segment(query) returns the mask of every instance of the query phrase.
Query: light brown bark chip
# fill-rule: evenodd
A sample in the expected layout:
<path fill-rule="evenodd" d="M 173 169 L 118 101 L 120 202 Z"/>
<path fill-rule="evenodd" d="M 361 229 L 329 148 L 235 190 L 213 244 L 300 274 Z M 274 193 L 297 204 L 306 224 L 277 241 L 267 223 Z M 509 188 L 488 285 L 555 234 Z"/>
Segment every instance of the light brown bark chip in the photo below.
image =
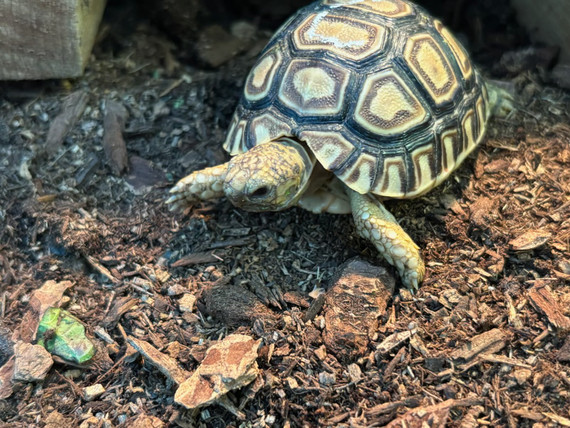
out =
<path fill-rule="evenodd" d="M 570 318 L 564 315 L 563 309 L 559 303 L 559 299 L 554 296 L 550 287 L 543 283 L 537 283 L 528 292 L 529 299 L 532 305 L 539 311 L 545 314 L 551 324 L 556 327 L 565 331 L 570 329 Z"/>
<path fill-rule="evenodd" d="M 516 238 L 511 240 L 509 244 L 513 250 L 518 251 L 522 251 L 531 250 L 539 247 L 543 245 L 550 239 L 552 235 L 550 232 L 542 230 L 529 230 Z"/>
<path fill-rule="evenodd" d="M 15 341 L 32 342 L 35 338 L 37 329 L 40 321 L 46 310 L 51 307 L 59 307 L 60 302 L 64 294 L 68 288 L 72 287 L 73 283 L 70 281 L 63 281 L 57 282 L 52 280 L 48 280 L 38 289 L 34 291 L 30 300 L 29 308 L 22 318 L 19 328 L 15 330 L 11 340 Z"/>
<path fill-rule="evenodd" d="M 175 383 L 180 384 L 190 377 L 190 373 L 180 367 L 174 359 L 167 355 L 162 353 L 147 342 L 130 336 L 127 341 L 142 355 L 161 372 Z"/>
<path fill-rule="evenodd" d="M 175 402 L 189 409 L 196 409 L 216 402 L 224 406 L 229 403 L 224 398 L 225 394 L 232 390 L 240 388 L 249 384 L 257 377 L 259 371 L 256 360 L 260 341 L 245 335 L 233 334 L 209 348 L 204 359 L 198 368 L 178 389 L 175 394 Z"/>
<path fill-rule="evenodd" d="M 43 150 L 46 154 L 51 155 L 57 151 L 62 145 L 67 135 L 82 115 L 87 105 L 88 99 L 88 94 L 83 90 L 79 90 L 67 96 L 62 105 L 62 111 L 51 123 Z"/>
<path fill-rule="evenodd" d="M 115 175 L 121 175 L 128 170 L 128 158 L 126 146 L 122 133 L 126 122 L 128 118 L 128 113 L 125 107 L 121 104 L 111 100 L 107 100 L 105 109 L 104 124 L 104 134 L 102 143 L 104 148 L 107 160 L 110 165 L 112 170 Z"/>
<path fill-rule="evenodd" d="M 456 407 L 471 407 L 482 403 L 482 400 L 476 399 L 455 400 L 451 399 L 431 406 L 417 408 L 409 411 L 402 416 L 396 419 L 386 426 L 389 428 L 421 428 L 425 427 L 436 428 L 443 428 L 447 426 L 450 410 Z"/>
<path fill-rule="evenodd" d="M 14 353 L 15 361 L 13 379 L 14 381 L 30 382 L 43 381 L 51 368 L 53 364 L 53 360 L 49 352 L 43 346 L 30 344 L 31 343 L 17 342 L 14 347 Z"/>
<path fill-rule="evenodd" d="M 344 361 L 350 361 L 365 353 L 372 332 L 376 329 L 378 324 L 377 319 L 385 310 L 394 290 L 395 280 L 385 268 L 372 265 L 359 259 L 353 259 L 340 267 L 337 274 L 325 296 L 325 322 L 324 341 L 328 350 Z"/>
<path fill-rule="evenodd" d="M 473 337 L 470 342 L 465 345 L 461 348 L 451 353 L 451 357 L 457 364 L 465 364 L 473 361 L 481 355 L 488 354 L 493 354 L 501 350 L 506 344 L 507 337 L 505 333 L 499 329 L 496 328 Z"/>

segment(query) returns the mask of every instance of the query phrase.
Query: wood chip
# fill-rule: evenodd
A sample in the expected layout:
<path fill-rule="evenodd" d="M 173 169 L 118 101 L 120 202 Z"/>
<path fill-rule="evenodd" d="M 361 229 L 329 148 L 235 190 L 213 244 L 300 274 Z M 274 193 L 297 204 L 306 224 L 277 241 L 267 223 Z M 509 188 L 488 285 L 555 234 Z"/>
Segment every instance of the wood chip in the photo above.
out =
<path fill-rule="evenodd" d="M 560 304 L 558 299 L 554 296 L 549 286 L 543 283 L 537 282 L 528 292 L 529 299 L 531 303 L 536 309 L 545 314 L 551 324 L 557 328 L 561 329 L 564 331 L 570 330 L 570 318 L 564 315 L 564 311 Z"/>
<path fill-rule="evenodd" d="M 496 202 L 489 198 L 485 197 L 480 197 L 473 203 L 469 206 L 470 214 L 470 219 L 471 223 L 483 229 L 487 229 L 494 218 L 498 216 L 497 207 Z"/>
<path fill-rule="evenodd" d="M 479 405 L 484 403 L 482 399 L 472 399 L 456 400 L 450 399 L 435 405 L 417 408 L 409 411 L 385 426 L 391 428 L 399 427 L 403 428 L 420 427 L 443 428 L 447 426 L 450 411 L 456 407 L 470 407 Z"/>
<path fill-rule="evenodd" d="M 121 175 L 127 171 L 129 164 L 126 146 L 122 133 L 128 118 L 128 113 L 125 107 L 121 104 L 111 100 L 107 100 L 105 108 L 104 125 L 104 133 L 102 142 L 106 156 L 112 170 L 115 175 Z"/>
<path fill-rule="evenodd" d="M 560 425 L 564 427 L 570 427 L 570 419 L 568 418 L 563 417 L 553 413 L 547 412 L 543 412 L 544 415 L 548 418 Z"/>
<path fill-rule="evenodd" d="M 63 281 L 57 282 L 52 280 L 48 280 L 38 289 L 34 291 L 30 300 L 30 307 L 26 312 L 22 318 L 19 328 L 15 330 L 12 339 L 15 342 L 19 340 L 26 342 L 32 342 L 35 338 L 36 332 L 40 321 L 46 310 L 51 307 L 59 307 L 61 301 L 65 292 L 74 285 L 71 281 Z"/>
<path fill-rule="evenodd" d="M 197 253 L 193 253 L 186 256 L 172 263 L 171 267 L 182 267 L 197 264 L 220 262 L 220 258 L 216 256 L 211 252 L 199 252 Z"/>
<path fill-rule="evenodd" d="M 67 135 L 82 115 L 86 107 L 88 99 L 87 91 L 79 90 L 66 97 L 62 105 L 62 111 L 52 122 L 49 129 L 44 148 L 44 151 L 48 156 L 54 154 L 62 145 Z"/>
<path fill-rule="evenodd" d="M 422 395 L 415 395 L 399 401 L 383 403 L 372 407 L 364 411 L 366 417 L 372 419 L 382 415 L 390 413 L 402 407 L 416 407 L 420 406 Z"/>
<path fill-rule="evenodd" d="M 531 370 L 532 366 L 531 366 L 520 361 L 516 359 L 500 355 L 482 354 L 479 359 L 489 362 L 504 364 L 520 367 Z"/>
<path fill-rule="evenodd" d="M 535 249 L 545 244 L 551 237 L 551 233 L 547 231 L 541 230 L 530 230 L 514 239 L 509 242 L 509 244 L 513 250 L 518 251 L 523 251 Z"/>
<path fill-rule="evenodd" d="M 511 412 L 512 415 L 539 422 L 545 420 L 545 418 L 541 413 L 530 411 L 526 409 L 512 409 Z"/>
<path fill-rule="evenodd" d="M 94 258 L 86 254 L 82 254 L 92 268 L 102 275 L 106 277 L 108 279 L 114 284 L 118 284 L 119 280 L 113 276 L 113 274 L 105 267 Z"/>
<path fill-rule="evenodd" d="M 229 326 L 250 325 L 257 321 L 262 322 L 267 326 L 273 325 L 280 317 L 263 304 L 255 294 L 241 286 L 228 283 L 229 278 L 226 277 L 216 283 L 206 287 L 203 291 L 202 297 L 206 306 L 206 312 L 213 317 L 224 322 L 224 324 Z"/>
<path fill-rule="evenodd" d="M 495 328 L 472 338 L 470 342 L 465 345 L 460 349 L 454 351 L 450 355 L 452 359 L 461 364 L 470 362 L 478 356 L 482 354 L 493 354 L 501 350 L 506 344 L 507 335 L 502 330 Z"/>
<path fill-rule="evenodd" d="M 115 301 L 111 309 L 102 321 L 102 325 L 106 327 L 114 327 L 121 317 L 132 308 L 139 303 L 139 299 L 135 298 L 131 296 L 123 296 Z"/>
<path fill-rule="evenodd" d="M 177 361 L 167 355 L 160 352 L 153 346 L 147 342 L 133 337 L 128 337 L 129 344 L 145 357 L 149 363 L 150 363 L 171 380 L 179 385 L 189 378 L 190 373 L 178 366 Z"/>
<path fill-rule="evenodd" d="M 377 346 L 376 350 L 381 354 L 385 354 L 389 352 L 407 340 L 412 336 L 412 332 L 408 330 L 408 331 L 399 332 L 392 334 L 387 337 Z"/>

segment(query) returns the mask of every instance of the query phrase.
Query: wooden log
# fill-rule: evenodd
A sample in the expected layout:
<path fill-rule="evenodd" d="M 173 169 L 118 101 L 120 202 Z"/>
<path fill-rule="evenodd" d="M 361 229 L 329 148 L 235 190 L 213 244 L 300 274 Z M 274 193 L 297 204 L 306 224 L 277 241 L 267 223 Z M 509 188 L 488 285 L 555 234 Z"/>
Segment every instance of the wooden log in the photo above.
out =
<path fill-rule="evenodd" d="M 15 80 L 75 77 L 81 75 L 89 58 L 105 5 L 106 0 L 1 0 L 0 5 L 0 80 Z"/>
<path fill-rule="evenodd" d="M 561 63 L 570 64 L 570 1 L 566 0 L 512 0 L 512 4 L 517 11 L 517 16 L 519 20 L 530 32 L 531 36 L 535 41 L 539 41 L 550 45 L 557 46 L 561 49 L 560 59 Z"/>

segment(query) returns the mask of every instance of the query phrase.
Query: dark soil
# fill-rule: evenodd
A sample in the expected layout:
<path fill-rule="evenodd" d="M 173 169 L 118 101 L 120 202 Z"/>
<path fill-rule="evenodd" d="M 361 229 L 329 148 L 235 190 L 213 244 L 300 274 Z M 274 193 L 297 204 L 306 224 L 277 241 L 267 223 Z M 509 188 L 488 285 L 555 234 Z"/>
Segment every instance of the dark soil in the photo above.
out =
<path fill-rule="evenodd" d="M 519 108 L 506 119 L 493 120 L 485 144 L 450 179 L 425 197 L 409 201 L 387 201 L 387 206 L 423 250 L 428 275 L 416 296 L 398 287 L 362 355 L 350 362 L 323 350 L 322 314 L 303 322 L 314 288 L 328 288 L 337 268 L 355 256 L 383 266 L 373 247 L 355 234 L 350 216 L 314 215 L 297 208 L 278 213 L 253 214 L 237 210 L 225 201 L 197 205 L 183 214 L 170 213 L 165 204 L 168 188 L 186 173 L 227 160 L 221 144 L 247 72 L 273 28 L 275 17 L 239 15 L 253 28 L 252 36 L 216 67 L 184 50 L 187 43 L 170 37 L 134 5 L 110 5 L 99 42 L 84 77 L 75 80 L 0 83 L 0 364 L 11 357 L 10 334 L 19 327 L 33 291 L 49 280 L 74 282 L 62 305 L 85 324 L 89 335 L 102 326 L 119 347 L 101 345 L 99 363 L 79 369 L 62 361 L 55 364 L 43 383 L 17 383 L 11 396 L 0 401 L 0 420 L 8 426 L 44 426 L 50 415 L 62 416 L 61 426 L 131 426 L 140 414 L 152 415 L 172 426 L 384 426 L 407 412 L 455 400 L 447 424 L 451 426 L 570 426 L 570 339 L 563 320 L 570 316 L 570 96 L 550 82 L 548 67 L 553 64 L 552 49 L 530 46 L 506 2 L 450 2 L 436 2 L 435 12 L 459 32 L 485 74 L 504 81 L 517 91 Z M 217 405 L 192 413 L 173 403 L 175 387 L 160 371 L 127 348 L 127 335 L 146 341 L 165 353 L 174 341 L 184 350 L 175 357 L 184 369 L 194 372 L 209 344 L 235 331 L 262 339 L 260 384 L 231 393 L 229 399 L 245 413 L 248 424 Z M 114 101 L 128 110 L 125 132 L 128 172 L 116 175 L 116 158 L 106 156 L 103 143 L 108 105 Z M 46 144 L 49 129 L 70 94 L 86 93 L 86 108 L 63 141 Z M 487 332 L 500 332 L 500 347 L 469 360 L 460 352 Z M 415 330 L 415 339 L 398 344 L 383 354 L 376 347 L 393 333 Z M 227 26 L 236 20 L 229 14 L 208 17 L 208 24 L 195 26 L 194 41 L 213 23 Z M 84 401 L 81 389 L 100 382 L 107 390 L 99 399 Z M 199 297 L 193 313 L 179 311 L 178 300 L 185 292 Z M 322 383 L 322 373 L 335 375 L 333 384 Z M 546 303 L 536 297 L 545 288 Z M 252 12 L 260 4 L 247 2 Z M 355 362 L 362 373 L 354 377 Z"/>

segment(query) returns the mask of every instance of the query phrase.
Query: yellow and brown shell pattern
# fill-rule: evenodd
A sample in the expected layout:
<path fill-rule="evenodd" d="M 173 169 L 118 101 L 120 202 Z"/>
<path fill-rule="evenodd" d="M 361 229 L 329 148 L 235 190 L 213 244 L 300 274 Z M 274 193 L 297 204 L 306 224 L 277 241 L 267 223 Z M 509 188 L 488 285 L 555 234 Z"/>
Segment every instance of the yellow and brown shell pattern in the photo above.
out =
<path fill-rule="evenodd" d="M 489 114 L 487 94 L 482 78 L 472 66 L 463 47 L 440 22 L 412 3 L 404 0 L 324 0 L 312 4 L 301 10 L 282 26 L 266 47 L 247 78 L 243 95 L 232 121 L 224 147 L 232 156 L 281 136 L 291 136 L 305 142 L 322 165 L 355 191 L 397 198 L 413 197 L 424 193 L 445 179 L 481 141 Z"/>

